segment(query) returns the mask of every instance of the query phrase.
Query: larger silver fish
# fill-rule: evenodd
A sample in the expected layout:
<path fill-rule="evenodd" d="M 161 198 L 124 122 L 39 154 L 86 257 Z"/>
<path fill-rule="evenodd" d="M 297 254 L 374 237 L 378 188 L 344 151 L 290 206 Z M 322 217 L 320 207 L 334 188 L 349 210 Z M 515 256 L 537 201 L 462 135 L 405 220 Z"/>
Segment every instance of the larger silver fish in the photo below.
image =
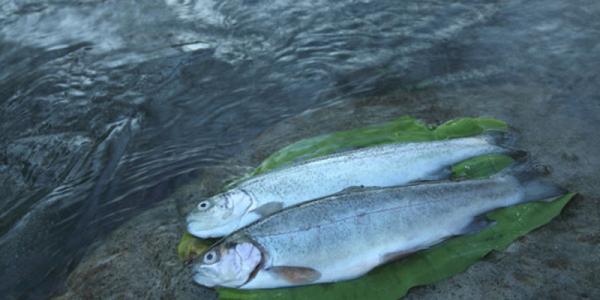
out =
<path fill-rule="evenodd" d="M 431 246 L 450 237 L 482 229 L 483 219 L 479 216 L 494 209 L 532 200 L 539 200 L 560 195 L 562 191 L 554 186 L 535 180 L 522 184 L 511 175 L 491 179 L 457 182 L 432 183 L 401 187 L 367 189 L 332 196 L 306 203 L 278 212 L 234 233 L 220 241 L 204 253 L 193 266 L 194 279 L 197 283 L 207 286 L 219 286 L 248 289 L 272 288 L 339 281 L 359 277 L 375 267 L 391 260 Z"/>
<path fill-rule="evenodd" d="M 449 166 L 471 157 L 491 153 L 507 152 L 507 150 L 494 144 L 494 140 L 502 135 L 485 135 L 473 137 L 426 142 L 391 144 L 350 151 L 318 158 L 260 175 L 243 182 L 233 189 L 200 202 L 187 218 L 187 229 L 193 235 L 203 238 L 224 236 L 263 217 L 287 207 L 336 193 L 353 186 L 378 186 L 382 187 L 400 185 L 418 180 L 441 179 L 450 175 Z"/>

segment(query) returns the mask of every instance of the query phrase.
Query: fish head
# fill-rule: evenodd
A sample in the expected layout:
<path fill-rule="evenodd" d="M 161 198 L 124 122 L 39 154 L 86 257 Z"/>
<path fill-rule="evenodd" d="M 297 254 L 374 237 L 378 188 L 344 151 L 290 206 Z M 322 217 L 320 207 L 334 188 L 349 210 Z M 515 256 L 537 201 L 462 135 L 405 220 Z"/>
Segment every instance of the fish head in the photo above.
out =
<path fill-rule="evenodd" d="M 252 279 L 260 267 L 262 256 L 261 250 L 251 242 L 247 241 L 238 241 L 236 242 L 226 242 L 220 243 L 210 248 L 197 258 L 193 265 L 193 280 L 197 283 L 209 287 L 220 286 L 234 288 L 238 288 L 245 284 Z"/>
<path fill-rule="evenodd" d="M 228 234 L 237 229 L 243 215 L 246 214 L 252 205 L 254 199 L 246 192 L 239 189 L 235 189 L 224 193 L 219 194 L 207 199 L 200 201 L 194 210 L 187 216 L 187 229 L 190 234 L 202 238 L 210 238 L 223 236 Z"/>

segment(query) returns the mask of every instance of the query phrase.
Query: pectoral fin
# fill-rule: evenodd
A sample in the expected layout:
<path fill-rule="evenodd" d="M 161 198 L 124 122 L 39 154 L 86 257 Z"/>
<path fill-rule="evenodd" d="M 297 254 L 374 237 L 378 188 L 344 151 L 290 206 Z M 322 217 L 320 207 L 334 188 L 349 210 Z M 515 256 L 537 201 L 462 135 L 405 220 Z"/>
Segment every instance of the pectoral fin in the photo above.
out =
<path fill-rule="evenodd" d="M 311 268 L 306 267 L 288 266 L 277 266 L 266 269 L 268 271 L 274 273 L 279 276 L 283 278 L 289 282 L 293 284 L 308 284 L 313 282 L 317 280 L 321 277 L 321 273 Z"/>
<path fill-rule="evenodd" d="M 261 217 L 265 217 L 279 211 L 283 209 L 283 203 L 281 202 L 270 202 L 260 206 L 253 210 L 250 211 L 257 214 L 259 214 Z"/>

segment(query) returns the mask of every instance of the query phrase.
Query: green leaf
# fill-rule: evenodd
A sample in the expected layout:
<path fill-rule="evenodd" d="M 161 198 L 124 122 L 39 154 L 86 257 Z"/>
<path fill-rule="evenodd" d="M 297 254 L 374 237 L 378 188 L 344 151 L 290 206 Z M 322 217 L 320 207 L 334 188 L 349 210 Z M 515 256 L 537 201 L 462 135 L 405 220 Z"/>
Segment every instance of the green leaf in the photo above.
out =
<path fill-rule="evenodd" d="M 187 260 L 196 256 L 200 254 L 212 244 L 212 240 L 206 239 L 205 240 L 197 238 L 187 232 L 185 232 L 182 237 L 177 247 L 178 257 L 182 260 Z"/>
<path fill-rule="evenodd" d="M 441 125 L 434 130 L 435 137 L 440 139 L 455 138 L 479 134 L 487 130 L 499 130 L 504 131 L 508 130 L 507 124 L 499 120 L 487 118 L 463 118 L 449 121 Z"/>
<path fill-rule="evenodd" d="M 430 249 L 421 251 L 402 260 L 381 266 L 362 277 L 354 280 L 341 282 L 284 289 L 256 290 L 217 289 L 220 299 L 310 299 L 314 300 L 327 299 L 397 299 L 405 295 L 410 288 L 435 282 L 461 272 L 493 250 L 500 251 L 504 249 L 515 239 L 547 223 L 561 212 L 562 208 L 576 195 L 572 192 L 552 202 L 534 202 L 497 210 L 487 215 L 490 219 L 495 220 L 496 224 L 476 234 L 454 238 Z M 469 136 L 483 133 L 488 130 L 506 131 L 508 127 L 506 123 L 498 120 L 486 118 L 463 118 L 449 121 L 437 127 L 427 125 L 411 117 L 405 116 L 390 122 L 351 130 L 332 133 L 299 141 L 285 147 L 271 155 L 252 173 L 244 177 L 244 179 L 285 165 L 292 162 L 316 157 L 336 152 L 387 143 L 434 140 Z M 452 166 L 453 178 L 476 178 L 487 177 L 509 166 L 513 161 L 509 156 L 495 154 L 476 157 Z M 201 252 L 208 244 L 186 234 L 177 248 L 181 259 L 186 259 Z"/>
<path fill-rule="evenodd" d="M 490 154 L 488 155 L 484 155 L 472 158 L 457 164 L 452 167 L 452 175 L 453 179 L 466 178 L 474 179 L 479 178 L 483 178 L 496 173 L 508 166 L 513 162 L 513 159 L 505 155 L 495 154 Z"/>

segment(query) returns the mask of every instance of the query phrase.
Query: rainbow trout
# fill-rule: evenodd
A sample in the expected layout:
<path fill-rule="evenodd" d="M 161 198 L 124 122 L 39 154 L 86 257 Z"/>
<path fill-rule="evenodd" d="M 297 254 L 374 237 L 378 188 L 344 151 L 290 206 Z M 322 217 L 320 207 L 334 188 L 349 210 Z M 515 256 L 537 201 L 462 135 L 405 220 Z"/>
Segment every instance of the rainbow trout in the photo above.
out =
<path fill-rule="evenodd" d="M 334 194 L 353 186 L 376 186 L 383 187 L 401 185 L 420 180 L 442 179 L 450 175 L 449 166 L 474 156 L 492 153 L 505 153 L 509 150 L 493 144 L 497 134 L 472 137 L 426 142 L 391 144 L 355 150 L 321 157 L 263 174 L 242 182 L 234 188 L 226 192 L 201 201 L 187 217 L 187 230 L 193 235 L 203 238 L 224 236 L 263 217 L 267 216 L 284 208 L 315 199 Z"/>

